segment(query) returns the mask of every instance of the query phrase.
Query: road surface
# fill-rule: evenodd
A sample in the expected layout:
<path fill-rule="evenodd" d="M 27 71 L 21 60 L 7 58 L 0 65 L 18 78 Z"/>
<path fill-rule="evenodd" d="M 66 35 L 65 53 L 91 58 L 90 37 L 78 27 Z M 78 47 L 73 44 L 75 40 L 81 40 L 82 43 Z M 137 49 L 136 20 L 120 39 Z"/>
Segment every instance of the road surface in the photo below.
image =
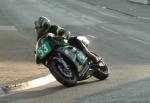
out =
<path fill-rule="evenodd" d="M 37 88 L 19 92 L 15 93 L 8 94 L 0 97 L 0 102 L 5 103 L 134 103 L 149 103 L 150 93 L 149 84 L 150 86 L 150 64 L 149 66 L 150 58 L 150 34 L 150 20 L 144 20 L 102 7 L 98 6 L 95 6 L 79 0 L 6 0 L 0 0 L 0 11 L 1 15 L 0 26 L 0 37 L 4 37 L 0 41 L 0 45 L 1 49 L 4 48 L 0 53 L 1 59 L 3 61 L 7 60 L 17 62 L 22 60 L 25 66 L 28 60 L 29 61 L 33 62 L 32 53 L 30 53 L 34 50 L 34 46 L 36 38 L 36 35 L 33 28 L 33 24 L 34 20 L 40 16 L 46 16 L 51 19 L 53 24 L 57 24 L 67 29 L 76 35 L 79 34 L 85 35 L 91 40 L 90 49 L 99 54 L 103 58 L 110 68 L 110 77 L 103 81 L 99 81 L 94 78 L 81 82 L 79 82 L 77 86 L 71 88 L 67 88 L 63 86 L 57 82 L 54 82 L 48 85 Z M 9 58 L 9 55 L 11 55 L 13 59 Z M 6 49 L 9 48 L 9 51 Z"/>

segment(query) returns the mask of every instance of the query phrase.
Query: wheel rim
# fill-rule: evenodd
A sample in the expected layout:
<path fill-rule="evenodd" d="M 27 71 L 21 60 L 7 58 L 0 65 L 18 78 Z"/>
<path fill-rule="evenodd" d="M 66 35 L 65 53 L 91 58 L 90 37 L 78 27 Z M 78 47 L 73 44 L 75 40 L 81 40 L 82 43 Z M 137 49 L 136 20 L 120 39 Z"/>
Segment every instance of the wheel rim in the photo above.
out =
<path fill-rule="evenodd" d="M 58 69 L 62 75 L 64 75 L 66 77 L 71 79 L 73 76 L 72 71 L 71 70 L 66 68 L 61 64 L 59 63 L 60 64 L 56 64 L 58 65 Z"/>

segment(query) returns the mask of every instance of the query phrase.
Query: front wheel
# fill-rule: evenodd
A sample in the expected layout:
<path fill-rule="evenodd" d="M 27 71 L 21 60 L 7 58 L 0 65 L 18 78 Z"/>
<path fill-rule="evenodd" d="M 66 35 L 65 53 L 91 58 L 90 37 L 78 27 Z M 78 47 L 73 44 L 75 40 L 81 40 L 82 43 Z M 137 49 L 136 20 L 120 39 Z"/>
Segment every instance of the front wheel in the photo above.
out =
<path fill-rule="evenodd" d="M 54 61 L 51 61 L 49 65 L 48 66 L 48 67 L 50 71 L 56 79 L 58 81 L 65 86 L 70 87 L 76 85 L 77 81 L 77 78 L 74 72 L 70 69 L 65 68 L 65 67 L 61 62 L 57 60 L 52 60 Z"/>

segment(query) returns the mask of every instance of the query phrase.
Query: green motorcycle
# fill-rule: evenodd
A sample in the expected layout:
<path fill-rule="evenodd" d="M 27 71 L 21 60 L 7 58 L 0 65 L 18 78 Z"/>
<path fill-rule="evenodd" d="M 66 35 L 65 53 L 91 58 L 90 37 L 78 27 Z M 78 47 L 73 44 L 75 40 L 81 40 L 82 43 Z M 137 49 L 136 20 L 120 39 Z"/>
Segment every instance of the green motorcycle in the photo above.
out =
<path fill-rule="evenodd" d="M 77 81 L 85 80 L 93 76 L 99 79 L 99 80 L 103 80 L 107 78 L 109 75 L 109 70 L 107 66 L 104 62 L 99 56 L 94 53 L 93 54 L 97 56 L 100 60 L 99 66 L 94 64 L 90 61 L 88 61 L 88 59 L 83 52 L 76 48 L 72 46 L 66 45 L 65 40 L 64 40 L 60 43 L 64 45 L 62 46 L 58 46 L 54 44 L 58 44 L 53 37 L 54 36 L 52 36 L 48 38 L 44 37 L 39 40 L 38 41 L 36 45 L 36 55 L 37 57 L 40 61 L 43 64 L 47 67 L 48 67 L 53 76 L 57 79 L 56 80 L 63 84 L 65 86 L 69 86 L 67 87 L 73 86 L 77 84 Z M 83 44 L 87 46 L 88 45 L 88 41 L 85 37 L 81 36 L 78 37 L 78 38 Z"/>

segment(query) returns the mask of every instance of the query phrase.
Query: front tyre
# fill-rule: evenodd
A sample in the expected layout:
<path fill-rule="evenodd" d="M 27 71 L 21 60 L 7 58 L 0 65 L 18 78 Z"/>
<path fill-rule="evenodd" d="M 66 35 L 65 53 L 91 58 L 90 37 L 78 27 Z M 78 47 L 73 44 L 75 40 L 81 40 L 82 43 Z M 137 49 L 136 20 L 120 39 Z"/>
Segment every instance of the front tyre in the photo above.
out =
<path fill-rule="evenodd" d="M 58 81 L 64 85 L 65 86 L 70 87 L 76 85 L 77 81 L 77 78 L 75 74 L 72 70 L 68 69 L 66 69 L 62 63 L 57 60 L 52 60 L 54 61 L 51 61 L 49 65 L 48 66 L 48 67 L 50 71 L 56 79 Z"/>

